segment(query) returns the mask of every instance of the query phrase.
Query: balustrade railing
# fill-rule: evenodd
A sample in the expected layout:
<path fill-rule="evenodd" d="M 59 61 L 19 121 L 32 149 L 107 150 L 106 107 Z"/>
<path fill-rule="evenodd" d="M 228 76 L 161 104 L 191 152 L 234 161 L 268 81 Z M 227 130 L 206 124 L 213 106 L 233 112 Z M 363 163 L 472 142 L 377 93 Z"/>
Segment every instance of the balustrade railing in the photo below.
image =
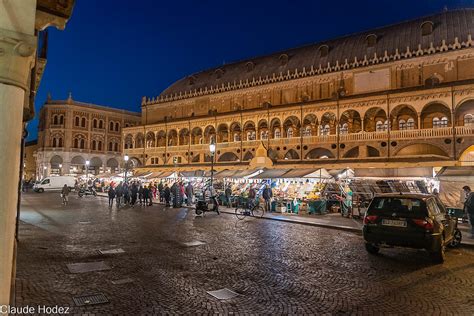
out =
<path fill-rule="evenodd" d="M 420 138 L 441 137 L 452 136 L 453 131 L 452 127 L 443 127 L 445 128 L 424 129 L 402 130 L 391 131 L 390 134 L 391 139 L 407 139 Z"/>
<path fill-rule="evenodd" d="M 458 126 L 454 129 L 456 129 L 456 135 L 466 136 L 469 135 L 474 135 L 474 126 Z"/>

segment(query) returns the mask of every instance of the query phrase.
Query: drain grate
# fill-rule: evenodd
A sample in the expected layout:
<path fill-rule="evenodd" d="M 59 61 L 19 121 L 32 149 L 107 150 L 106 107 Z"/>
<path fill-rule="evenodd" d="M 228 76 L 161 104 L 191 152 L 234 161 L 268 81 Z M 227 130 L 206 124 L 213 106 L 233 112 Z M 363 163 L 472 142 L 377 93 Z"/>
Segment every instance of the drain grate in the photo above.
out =
<path fill-rule="evenodd" d="M 207 293 L 211 295 L 220 300 L 224 300 L 231 299 L 239 295 L 239 294 L 229 289 L 225 288 L 222 289 L 213 291 L 207 291 Z"/>
<path fill-rule="evenodd" d="M 77 274 L 78 273 L 84 273 L 98 271 L 108 270 L 112 269 L 108 266 L 102 261 L 98 262 L 78 263 L 71 264 L 67 264 L 67 267 L 71 273 Z"/>
<path fill-rule="evenodd" d="M 78 306 L 94 305 L 108 303 L 109 301 L 107 297 L 103 294 L 102 293 L 98 293 L 96 294 L 86 295 L 75 297 L 73 297 L 74 303 Z"/>
<path fill-rule="evenodd" d="M 103 255 L 114 254 L 126 253 L 125 252 L 123 249 L 119 248 L 118 249 L 104 250 L 98 250 L 99 253 Z"/>

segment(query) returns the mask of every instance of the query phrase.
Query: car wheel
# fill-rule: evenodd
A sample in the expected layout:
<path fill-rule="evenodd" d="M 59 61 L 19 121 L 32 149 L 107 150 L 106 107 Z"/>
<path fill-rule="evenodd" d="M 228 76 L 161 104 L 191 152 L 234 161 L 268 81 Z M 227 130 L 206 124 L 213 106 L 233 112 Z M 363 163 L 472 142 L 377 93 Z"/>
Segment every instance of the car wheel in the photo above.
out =
<path fill-rule="evenodd" d="M 371 254 L 377 254 L 379 251 L 381 249 L 373 244 L 369 243 L 365 243 L 365 247 L 368 253 L 369 252 Z"/>
<path fill-rule="evenodd" d="M 462 234 L 461 232 L 457 227 L 454 231 L 453 238 L 449 245 L 449 247 L 454 248 L 460 246 L 462 239 Z"/>
<path fill-rule="evenodd" d="M 39 193 L 43 193 L 44 191 L 43 187 L 42 189 L 41 187 L 40 190 L 39 188 L 37 192 Z"/>
<path fill-rule="evenodd" d="M 84 196 L 83 195 L 83 194 L 79 192 L 78 195 L 80 197 Z"/>
<path fill-rule="evenodd" d="M 440 264 L 444 262 L 445 258 L 445 251 L 444 236 L 442 236 L 441 239 L 440 245 L 438 249 L 430 254 L 433 262 L 436 263 Z"/>
<path fill-rule="evenodd" d="M 196 208 L 195 212 L 196 214 L 197 215 L 201 215 L 203 213 L 202 210 Z"/>

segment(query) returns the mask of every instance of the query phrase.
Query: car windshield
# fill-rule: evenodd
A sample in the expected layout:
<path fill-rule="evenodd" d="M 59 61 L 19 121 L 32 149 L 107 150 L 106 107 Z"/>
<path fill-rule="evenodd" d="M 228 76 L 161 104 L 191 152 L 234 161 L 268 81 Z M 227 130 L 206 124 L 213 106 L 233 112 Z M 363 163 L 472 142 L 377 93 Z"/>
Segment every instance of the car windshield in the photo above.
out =
<path fill-rule="evenodd" d="M 424 202 L 420 199 L 413 198 L 395 197 L 375 197 L 372 201 L 369 207 L 368 211 L 372 213 L 385 212 L 392 212 L 412 214 L 421 213 L 426 213 L 426 207 Z"/>

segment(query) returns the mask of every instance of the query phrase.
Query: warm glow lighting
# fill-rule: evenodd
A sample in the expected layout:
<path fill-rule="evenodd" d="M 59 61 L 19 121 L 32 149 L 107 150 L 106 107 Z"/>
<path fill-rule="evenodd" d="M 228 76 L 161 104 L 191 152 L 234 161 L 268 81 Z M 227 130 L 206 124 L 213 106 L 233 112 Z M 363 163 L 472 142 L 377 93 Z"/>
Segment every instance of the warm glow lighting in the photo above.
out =
<path fill-rule="evenodd" d="M 90 162 L 89 160 L 86 160 L 85 164 L 88 166 L 89 166 Z"/>
<path fill-rule="evenodd" d="M 45 170 L 48 168 L 45 166 L 42 168 Z"/>
<path fill-rule="evenodd" d="M 62 168 L 62 164 L 59 164 L 59 168 Z"/>
<path fill-rule="evenodd" d="M 124 158 L 125 161 L 128 161 L 129 160 L 129 156 L 127 155 L 125 155 Z"/>
<path fill-rule="evenodd" d="M 209 145 L 210 152 L 213 153 L 214 153 L 216 149 L 216 145 L 212 143 Z"/>

